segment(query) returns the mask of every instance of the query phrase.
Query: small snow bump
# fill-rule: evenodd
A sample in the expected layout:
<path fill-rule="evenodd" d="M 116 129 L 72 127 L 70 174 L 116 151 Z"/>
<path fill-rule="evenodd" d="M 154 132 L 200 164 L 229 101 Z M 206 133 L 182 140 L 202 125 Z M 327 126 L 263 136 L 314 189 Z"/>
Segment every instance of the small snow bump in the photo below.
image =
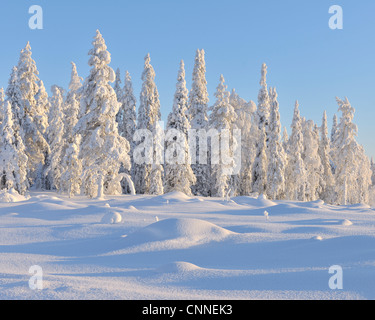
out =
<path fill-rule="evenodd" d="M 341 224 L 341 225 L 346 226 L 350 226 L 354 224 L 350 221 L 351 220 L 346 219 L 342 221 Z"/>

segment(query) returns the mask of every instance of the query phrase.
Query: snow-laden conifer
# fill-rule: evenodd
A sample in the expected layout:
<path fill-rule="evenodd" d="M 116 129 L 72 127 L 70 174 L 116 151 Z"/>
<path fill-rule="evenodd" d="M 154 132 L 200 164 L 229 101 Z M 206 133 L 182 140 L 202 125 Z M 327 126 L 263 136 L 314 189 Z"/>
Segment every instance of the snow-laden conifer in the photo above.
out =
<path fill-rule="evenodd" d="M 331 141 L 328 134 L 327 114 L 324 111 L 322 123 L 320 131 L 319 153 L 323 169 L 323 176 L 321 180 L 321 189 L 320 198 L 327 203 L 333 204 L 334 198 L 334 179 L 332 171 L 331 161 L 330 157 Z"/>
<path fill-rule="evenodd" d="M 265 127 L 261 127 L 258 137 L 257 146 L 256 157 L 255 157 L 252 169 L 252 192 L 265 195 L 267 188 L 267 171 L 268 167 L 267 150 L 266 136 Z"/>
<path fill-rule="evenodd" d="M 59 87 L 55 85 L 51 88 L 52 95 L 50 99 L 50 106 L 51 106 L 49 114 L 49 126 L 47 132 L 47 139 L 50 146 L 51 153 L 49 155 L 47 163 L 48 167 L 46 168 L 44 173 L 47 180 L 47 184 L 46 184 L 49 189 L 59 189 L 61 176 L 63 167 L 61 164 L 62 156 L 63 156 L 62 152 L 66 142 L 64 139 L 64 111 L 63 113 L 64 103 L 62 93 Z"/>
<path fill-rule="evenodd" d="M 1 133 L 0 142 L 1 147 L 0 158 L 0 188 L 9 190 L 13 187 L 19 194 L 24 194 L 29 187 L 27 177 L 27 157 L 25 153 L 25 148 L 22 140 L 18 132 L 14 131 L 12 107 L 10 101 L 4 101 L 1 112 L 3 116 L 2 122 L 0 126 Z"/>
<path fill-rule="evenodd" d="M 160 135 L 160 128 L 158 127 L 161 116 L 160 109 L 160 104 L 158 91 L 155 82 L 155 72 L 150 62 L 151 61 L 149 53 L 145 56 L 144 70 L 142 74 L 142 87 L 140 97 L 140 104 L 138 112 L 137 125 L 138 133 L 145 129 L 151 135 L 149 143 L 141 153 L 151 154 L 147 162 L 141 158 L 140 154 L 134 153 L 135 170 L 134 171 L 134 182 L 137 193 L 144 194 L 150 194 L 160 193 L 161 187 L 159 186 L 163 186 L 162 177 L 162 172 L 157 172 L 162 170 L 160 163 L 156 163 L 155 155 Z M 144 136 L 140 138 L 135 149 L 143 147 L 146 137 Z M 152 181 L 152 179 L 157 179 L 157 181 Z"/>
<path fill-rule="evenodd" d="M 46 128 L 48 124 L 46 110 L 48 107 L 48 100 L 46 96 L 45 89 L 43 84 L 38 77 L 38 71 L 35 62 L 32 58 L 31 48 L 28 42 L 26 46 L 21 52 L 20 57 L 17 67 L 16 87 L 14 91 L 17 96 L 18 101 L 12 101 L 12 107 L 14 111 L 19 113 L 19 120 L 21 129 L 20 134 L 25 146 L 25 151 L 28 158 L 28 166 L 27 164 L 28 177 L 30 184 L 34 184 L 40 177 L 42 173 L 41 171 L 49 151 L 49 146 L 44 136 Z"/>
<path fill-rule="evenodd" d="M 306 169 L 306 176 L 305 201 L 314 201 L 318 199 L 322 191 L 322 182 L 324 170 L 319 153 L 319 134 L 313 121 L 308 119 L 303 127 L 303 132 L 304 150 L 302 156 Z"/>
<path fill-rule="evenodd" d="M 292 131 L 288 141 L 288 159 L 285 176 L 286 180 L 286 198 L 290 200 L 294 200 L 305 201 L 306 175 L 306 170 L 305 165 L 302 158 L 302 154 L 304 150 L 304 146 L 302 128 L 302 120 L 300 116 L 299 107 L 298 101 L 296 101 L 294 112 L 293 120 L 291 125 Z"/>
<path fill-rule="evenodd" d="M 282 145 L 281 138 L 281 128 L 279 108 L 279 104 L 277 100 L 277 93 L 275 88 L 270 88 L 270 93 L 271 109 L 269 121 L 269 141 L 268 145 L 269 151 L 268 163 L 267 178 L 267 194 L 270 199 L 281 199 L 285 197 L 285 171 L 287 163 L 286 154 Z"/>
<path fill-rule="evenodd" d="M 119 104 L 117 100 L 116 94 L 110 83 L 115 80 L 115 74 L 113 70 L 109 65 L 111 57 L 101 33 L 97 30 L 93 43 L 93 47 L 89 52 L 90 57 L 89 64 L 91 68 L 89 76 L 86 78 L 81 91 L 82 95 L 80 103 L 80 118 L 75 128 L 75 134 L 80 134 L 82 137 L 80 148 L 80 160 L 82 160 L 82 189 L 83 193 L 91 197 L 101 197 L 105 194 L 116 194 L 121 193 L 121 185 L 118 179 L 121 163 L 125 168 L 130 169 L 130 159 L 128 153 L 130 148 L 127 140 L 119 135 L 116 120 L 116 116 L 119 109 Z"/>
<path fill-rule="evenodd" d="M 189 95 L 189 109 L 188 114 L 191 126 L 191 129 L 201 138 L 195 137 L 195 155 L 192 154 L 193 161 L 191 166 L 197 180 L 196 184 L 192 186 L 192 191 L 194 195 L 209 196 L 211 191 L 210 178 L 210 168 L 208 148 L 207 149 L 207 153 L 203 155 L 204 151 L 200 151 L 200 147 L 207 144 L 207 141 L 202 141 L 199 139 L 204 139 L 205 135 L 199 133 L 199 129 L 206 132 L 209 130 L 208 125 L 208 104 L 209 100 L 208 96 L 206 76 L 205 53 L 203 49 L 199 50 L 196 51 L 195 61 L 192 78 L 192 86 Z"/>
<path fill-rule="evenodd" d="M 357 143 L 356 139 L 358 128 L 353 122 L 355 110 L 351 105 L 346 96 L 344 100 L 336 98 L 339 107 L 338 111 L 342 113 L 335 136 L 333 148 L 333 160 L 335 164 L 335 184 L 337 203 L 342 204 L 368 203 L 369 197 L 368 193 L 371 182 L 371 177 L 370 162 L 362 146 Z"/>
<path fill-rule="evenodd" d="M 116 70 L 116 78 L 113 87 L 115 91 L 117 98 L 118 102 L 121 102 L 122 100 L 123 91 L 122 88 L 121 83 L 122 85 L 121 74 L 120 70 L 118 67 Z"/>
<path fill-rule="evenodd" d="M 217 87 L 215 94 L 216 100 L 214 104 L 211 108 L 211 112 L 209 120 L 209 127 L 218 131 L 218 139 L 211 139 L 211 155 L 215 152 L 219 153 L 218 163 L 212 163 L 212 195 L 219 197 L 225 197 L 228 193 L 233 191 L 234 187 L 231 183 L 231 175 L 233 175 L 233 169 L 235 165 L 234 161 L 234 148 L 236 148 L 238 143 L 233 136 L 233 129 L 236 129 L 235 123 L 236 121 L 237 115 L 233 107 L 229 101 L 229 94 L 223 75 L 221 75 L 219 84 Z"/>
<path fill-rule="evenodd" d="M 188 195 L 192 195 L 191 186 L 196 183 L 196 178 L 191 168 L 190 162 L 191 162 L 190 152 L 188 144 L 188 131 L 190 128 L 190 124 L 187 117 L 188 105 L 188 91 L 186 87 L 184 62 L 181 60 L 177 78 L 176 90 L 174 97 L 172 112 L 169 114 L 167 123 L 166 144 L 165 169 L 165 177 L 164 188 L 165 192 L 176 191 L 180 191 Z"/>
<path fill-rule="evenodd" d="M 257 113 L 258 117 L 258 126 L 261 131 L 263 127 L 264 127 L 266 135 L 266 140 L 268 140 L 269 125 L 270 109 L 270 101 L 269 92 L 267 86 L 267 66 L 265 63 L 262 65 L 261 74 L 261 79 L 260 81 L 261 89 L 259 90 L 258 99 Z"/>
<path fill-rule="evenodd" d="M 65 152 L 64 156 L 61 161 L 61 165 L 63 169 L 61 176 L 59 190 L 63 193 L 67 193 L 71 197 L 81 193 L 81 187 L 82 181 L 81 177 L 82 171 L 82 161 L 79 157 L 81 140 L 81 135 L 75 135 L 71 140 Z"/>
<path fill-rule="evenodd" d="M 235 90 L 233 89 L 230 95 L 229 100 L 236 113 L 237 117 L 234 125 L 241 131 L 241 169 L 239 174 L 232 176 L 232 185 L 236 188 L 232 194 L 249 195 L 252 189 L 252 179 L 251 166 L 254 161 L 256 148 L 255 149 L 258 133 L 258 129 L 256 121 L 256 104 L 252 101 L 247 102 L 237 94 Z"/>
<path fill-rule="evenodd" d="M 71 62 L 72 68 L 71 74 L 71 78 L 69 86 L 64 105 L 64 139 L 71 142 L 73 138 L 73 130 L 78 121 L 78 118 L 80 106 L 80 90 L 82 86 L 81 80 L 83 80 L 78 74 L 76 66 L 74 62 Z"/>
<path fill-rule="evenodd" d="M 133 154 L 135 146 L 134 139 L 134 135 L 136 128 L 137 124 L 136 119 L 136 99 L 133 92 L 132 80 L 128 71 L 126 71 L 124 87 L 121 92 L 117 89 L 118 92 L 117 97 L 120 98 L 120 108 L 118 113 L 116 117 L 118 125 L 119 134 L 125 138 L 129 142 L 130 148 L 131 170 L 126 170 L 122 167 L 120 171 L 130 175 L 134 178 L 135 171 L 134 170 L 135 165 L 134 164 Z M 124 191 L 126 192 L 130 191 L 126 181 L 123 181 L 122 184 Z"/>
<path fill-rule="evenodd" d="M 372 156 L 370 164 L 371 166 L 372 176 L 371 180 L 372 182 L 372 186 L 375 186 L 375 165 L 373 157 Z"/>

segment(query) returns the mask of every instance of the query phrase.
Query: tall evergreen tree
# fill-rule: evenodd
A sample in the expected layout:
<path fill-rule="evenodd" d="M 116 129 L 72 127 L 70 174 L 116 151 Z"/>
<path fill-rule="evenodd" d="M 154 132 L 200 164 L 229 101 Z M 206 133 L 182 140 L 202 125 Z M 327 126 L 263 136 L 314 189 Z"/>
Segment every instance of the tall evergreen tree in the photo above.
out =
<path fill-rule="evenodd" d="M 372 182 L 372 186 L 375 186 L 375 164 L 373 158 L 371 158 L 371 162 L 370 162 L 372 174 L 371 180 Z"/>
<path fill-rule="evenodd" d="M 117 68 L 116 71 L 116 77 L 113 88 L 114 88 L 117 98 L 118 102 L 121 102 L 122 100 L 123 92 L 121 84 L 122 83 L 121 78 L 121 73 L 119 68 Z"/>
<path fill-rule="evenodd" d="M 60 180 L 63 168 L 61 164 L 63 147 L 65 146 L 66 142 L 64 139 L 64 124 L 63 111 L 64 103 L 62 93 L 59 87 L 55 85 L 51 87 L 52 96 L 50 102 L 51 108 L 49 114 L 49 126 L 47 132 L 47 139 L 50 146 L 51 152 L 47 161 L 48 165 L 44 173 L 46 177 L 47 181 L 47 185 L 48 189 L 59 189 L 60 185 Z"/>
<path fill-rule="evenodd" d="M 155 72 L 150 62 L 150 56 L 148 53 L 145 58 L 144 70 L 142 74 L 142 80 L 143 82 L 140 97 L 140 104 L 138 112 L 137 127 L 138 130 L 147 130 L 153 134 L 153 137 L 151 145 L 147 145 L 144 153 L 151 154 L 150 159 L 147 161 L 139 155 L 134 153 L 135 170 L 134 180 L 137 193 L 144 194 L 153 194 L 161 192 L 162 180 L 162 172 L 163 168 L 160 162 L 155 158 L 157 150 L 157 142 L 160 135 L 160 129 L 157 124 L 161 120 L 159 96 L 155 82 Z M 142 137 L 142 139 L 136 148 L 139 149 L 144 143 L 146 137 Z"/>
<path fill-rule="evenodd" d="M 6 101 L 3 105 L 2 111 L 3 119 L 0 126 L 1 132 L 0 143 L 2 149 L 0 153 L 0 185 L 1 189 L 8 189 L 14 188 L 19 194 L 24 194 L 29 187 L 27 177 L 27 157 L 25 153 L 25 148 L 22 140 L 18 132 L 14 131 L 12 108 L 10 102 Z"/>
<path fill-rule="evenodd" d="M 109 65 L 111 57 L 101 33 L 97 30 L 93 43 L 93 47 L 89 52 L 90 57 L 89 62 L 89 66 L 91 66 L 90 74 L 86 79 L 82 88 L 82 95 L 80 105 L 80 113 L 81 117 L 75 127 L 75 134 L 79 134 L 83 137 L 80 147 L 80 160 L 82 160 L 82 187 L 83 193 L 91 197 L 101 197 L 105 194 L 117 194 L 121 193 L 121 187 L 119 179 L 119 171 L 121 164 L 126 168 L 130 170 L 130 159 L 128 153 L 130 148 L 127 140 L 119 135 L 116 120 L 116 116 L 119 109 L 119 104 L 115 92 L 110 83 L 115 80 L 115 74 L 113 70 Z"/>
<path fill-rule="evenodd" d="M 72 68 L 71 75 L 71 79 L 69 84 L 69 88 L 67 94 L 64 105 L 64 137 L 65 141 L 69 141 L 72 142 L 73 136 L 73 130 L 78 121 L 78 117 L 80 108 L 80 90 L 82 87 L 81 81 L 83 80 L 78 74 L 76 66 L 74 62 L 71 62 Z"/>
<path fill-rule="evenodd" d="M 63 193 L 67 193 L 71 197 L 81 193 L 81 189 L 82 181 L 81 177 L 82 173 L 82 161 L 79 157 L 81 140 L 81 135 L 75 135 L 70 141 L 61 162 L 62 172 L 60 182 L 59 191 Z"/>
<path fill-rule="evenodd" d="M 231 177 L 239 180 L 236 194 L 243 195 L 249 195 L 252 191 L 252 174 L 251 167 L 255 157 L 256 144 L 258 133 L 258 127 L 256 121 L 256 105 L 253 101 L 247 102 L 238 95 L 233 88 L 229 100 L 236 113 L 237 117 L 235 124 L 237 128 L 241 130 L 241 169 L 239 174 Z M 238 184 L 234 183 L 232 184 L 236 185 Z"/>
<path fill-rule="evenodd" d="M 258 121 L 258 126 L 260 130 L 265 129 L 266 136 L 266 140 L 268 141 L 269 127 L 268 129 L 269 124 L 270 110 L 270 99 L 266 80 L 267 72 L 267 68 L 266 64 L 262 64 L 261 74 L 261 78 L 260 82 L 261 88 L 258 95 L 258 105 L 257 109 Z"/>
<path fill-rule="evenodd" d="M 32 58 L 31 48 L 28 42 L 26 46 L 21 52 L 20 57 L 17 67 L 17 76 L 14 91 L 15 95 L 12 97 L 17 97 L 18 101 L 12 100 L 12 107 L 15 113 L 19 112 L 19 123 L 22 128 L 21 132 L 21 137 L 25 145 L 28 162 L 27 168 L 29 181 L 31 185 L 35 183 L 38 178 L 40 178 L 42 167 L 45 163 L 46 157 L 49 153 L 49 146 L 44 136 L 48 121 L 45 113 L 47 104 L 45 90 L 43 85 L 38 78 L 38 71 L 35 62 Z"/>
<path fill-rule="evenodd" d="M 330 204 L 334 202 L 334 179 L 332 171 L 330 156 L 331 141 L 328 135 L 327 115 L 325 111 L 323 115 L 322 125 L 320 130 L 320 134 L 319 153 L 321 161 L 323 168 L 323 179 L 321 179 L 321 188 L 320 199 L 324 200 L 325 202 Z"/>
<path fill-rule="evenodd" d="M 338 204 L 343 204 L 368 203 L 369 195 L 368 193 L 371 182 L 371 173 L 369 160 L 365 154 L 363 147 L 358 144 L 355 138 L 357 135 L 357 127 L 353 122 L 355 110 L 351 105 L 347 98 L 343 100 L 336 98 L 337 102 L 339 106 L 339 110 L 342 114 L 335 136 L 333 155 L 333 160 L 336 166 L 335 171 L 335 181 L 337 200 Z"/>
<path fill-rule="evenodd" d="M 192 186 L 192 191 L 194 195 L 209 196 L 211 187 L 210 184 L 210 167 L 208 149 L 206 154 L 202 154 L 206 151 L 200 150 L 200 145 L 206 144 L 208 141 L 201 141 L 198 139 L 204 139 L 206 136 L 198 131 L 202 130 L 205 134 L 208 129 L 208 104 L 209 100 L 208 98 L 207 83 L 205 75 L 206 71 L 205 60 L 205 53 L 203 49 L 201 50 L 197 49 L 196 53 L 192 79 L 192 87 L 189 96 L 189 111 L 188 113 L 191 126 L 191 129 L 197 133 L 199 137 L 194 137 L 195 141 L 195 155 L 192 154 L 193 163 L 191 167 L 197 179 L 196 184 Z M 207 164 L 206 162 L 204 158 L 207 158 Z"/>
<path fill-rule="evenodd" d="M 252 191 L 261 194 L 265 195 L 267 187 L 267 171 L 268 167 L 267 152 L 267 147 L 266 138 L 265 127 L 261 127 L 258 138 L 257 147 L 257 151 L 255 159 L 253 164 L 252 171 L 252 180 L 253 184 L 252 187 Z"/>
<path fill-rule="evenodd" d="M 187 116 L 188 104 L 188 91 L 186 87 L 184 62 L 180 61 L 180 68 L 178 72 L 176 88 L 174 99 L 172 112 L 169 114 L 167 123 L 166 146 L 165 182 L 164 185 L 165 192 L 176 191 L 180 191 L 188 195 L 192 195 L 191 186 L 196 183 L 196 178 L 191 168 L 190 162 L 191 162 L 190 152 L 188 144 L 188 131 L 190 128 L 190 124 Z"/>
<path fill-rule="evenodd" d="M 134 133 L 136 129 L 137 125 L 136 112 L 136 99 L 133 92 L 133 87 L 131 77 L 128 71 L 126 71 L 125 81 L 123 91 L 122 98 L 120 102 L 121 104 L 119 112 L 117 118 L 119 126 L 119 130 L 120 134 L 128 140 L 132 144 Z"/>
<path fill-rule="evenodd" d="M 279 104 L 277 100 L 277 93 L 275 88 L 270 88 L 270 92 L 271 110 L 269 124 L 269 146 L 268 144 L 269 152 L 267 178 L 267 194 L 270 199 L 283 199 L 285 196 L 285 170 L 287 163 L 286 153 L 285 152 L 281 142 L 281 128 L 279 108 Z"/>
<path fill-rule="evenodd" d="M 116 117 L 118 124 L 118 128 L 120 135 L 126 138 L 130 145 L 131 170 L 126 170 L 122 167 L 120 171 L 131 175 L 134 180 L 135 174 L 135 166 L 133 156 L 135 146 L 134 139 L 134 134 L 137 126 L 136 111 L 136 99 L 133 92 L 132 80 L 128 71 L 126 72 L 124 87 L 121 94 L 120 107 L 119 112 Z M 130 192 L 130 188 L 124 180 L 122 184 L 124 190 L 126 193 Z"/>
<path fill-rule="evenodd" d="M 282 138 L 282 142 L 283 148 L 285 153 L 288 154 L 288 144 L 289 136 L 287 130 L 287 129 L 285 126 L 283 131 Z"/>
<path fill-rule="evenodd" d="M 334 114 L 332 127 L 331 132 L 331 141 L 334 145 L 335 136 L 337 131 L 338 123 L 337 115 L 335 114 Z"/>
<path fill-rule="evenodd" d="M 4 89 L 2 88 L 0 88 L 0 110 L 4 110 L 4 106 L 5 98 Z M 0 118 L 0 125 L 3 120 L 3 115 L 1 111 Z"/>
<path fill-rule="evenodd" d="M 306 120 L 303 128 L 303 132 L 304 150 L 302 156 L 306 169 L 306 176 L 305 201 L 314 201 L 318 199 L 322 191 L 322 179 L 324 179 L 323 175 L 324 171 L 319 154 L 319 134 L 313 121 L 311 120 Z"/>
<path fill-rule="evenodd" d="M 20 129 L 21 115 L 20 107 L 21 95 L 18 84 L 18 71 L 16 66 L 12 67 L 12 71 L 8 82 L 8 86 L 5 93 L 6 93 L 7 100 L 11 103 L 13 117 L 14 128 L 18 133 Z"/>
<path fill-rule="evenodd" d="M 291 125 L 292 131 L 288 143 L 288 160 L 286 170 L 286 187 L 287 199 L 294 200 L 305 201 L 306 175 L 306 170 L 305 165 L 302 158 L 302 154 L 304 150 L 304 146 L 302 128 L 302 120 L 300 116 L 299 107 L 298 101 L 296 101 L 294 112 L 293 120 Z"/>
<path fill-rule="evenodd" d="M 209 121 L 209 127 L 218 130 L 218 139 L 213 139 L 211 143 L 211 152 L 218 152 L 219 156 L 218 163 L 212 163 L 212 195 L 219 197 L 225 197 L 230 191 L 235 192 L 234 187 L 231 183 L 231 175 L 233 175 L 233 169 L 235 165 L 234 161 L 234 149 L 237 143 L 233 135 L 233 129 L 236 128 L 235 123 L 237 116 L 235 111 L 229 100 L 229 94 L 223 75 L 221 75 L 219 84 L 217 87 L 215 94 L 216 100 L 213 106 L 212 105 Z"/>

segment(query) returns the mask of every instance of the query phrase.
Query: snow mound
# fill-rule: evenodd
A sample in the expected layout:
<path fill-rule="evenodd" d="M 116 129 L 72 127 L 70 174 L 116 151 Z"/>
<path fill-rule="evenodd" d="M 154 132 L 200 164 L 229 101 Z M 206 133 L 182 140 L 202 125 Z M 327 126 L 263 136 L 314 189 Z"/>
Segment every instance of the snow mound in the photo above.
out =
<path fill-rule="evenodd" d="M 114 213 L 109 212 L 104 215 L 101 220 L 101 223 L 106 224 L 117 224 L 122 222 L 122 215 L 117 212 L 112 212 Z"/>
<path fill-rule="evenodd" d="M 117 224 L 122 222 L 122 215 L 117 212 L 115 212 L 111 211 L 110 205 L 107 203 L 105 205 L 106 211 L 107 213 L 102 217 L 101 222 L 101 223 L 106 224 Z"/>
<path fill-rule="evenodd" d="M 265 207 L 274 206 L 276 205 L 276 203 L 272 201 L 267 199 L 267 197 L 263 194 L 261 194 L 257 199 L 259 203 L 259 205 L 261 205 Z"/>
<path fill-rule="evenodd" d="M 237 204 L 241 205 L 252 206 L 258 208 L 262 208 L 275 206 L 278 204 L 268 199 L 265 195 L 262 194 L 256 197 L 250 196 L 240 196 L 232 198 L 233 201 Z"/>
<path fill-rule="evenodd" d="M 315 236 L 311 239 L 313 240 L 322 241 L 323 240 L 322 236 Z"/>
<path fill-rule="evenodd" d="M 350 221 L 351 220 L 346 219 L 342 221 L 341 224 L 341 225 L 346 226 L 350 226 L 354 224 Z"/>
<path fill-rule="evenodd" d="M 353 205 L 348 205 L 345 207 L 352 209 L 358 210 L 359 209 L 369 209 L 371 208 L 370 205 L 364 204 L 351 204 Z"/>
<path fill-rule="evenodd" d="M 156 197 L 155 200 L 160 200 L 164 202 L 168 201 L 171 202 L 185 202 L 190 200 L 191 198 L 182 192 L 177 191 L 173 191 L 163 195 L 159 196 Z"/>
<path fill-rule="evenodd" d="M 311 207 L 316 208 L 320 208 L 325 204 L 323 200 L 318 200 L 310 202 L 311 203 Z"/>
<path fill-rule="evenodd" d="M 194 271 L 202 269 L 201 268 L 191 263 L 186 262 L 182 261 L 176 261 L 178 262 L 174 262 L 163 265 L 155 270 L 158 273 L 184 273 Z"/>
<path fill-rule="evenodd" d="M 183 241 L 194 242 L 202 242 L 219 241 L 234 233 L 233 232 L 206 221 L 195 219 L 179 218 L 177 219 L 166 219 L 154 223 L 130 234 L 125 239 L 132 242 L 132 244 L 139 244 L 147 242 L 152 242 L 179 239 Z"/>
<path fill-rule="evenodd" d="M 0 202 L 4 202 L 8 203 L 15 202 L 19 202 L 28 200 L 29 198 L 19 194 L 15 189 L 11 188 L 9 191 L 5 190 L 1 190 L 0 193 Z"/>

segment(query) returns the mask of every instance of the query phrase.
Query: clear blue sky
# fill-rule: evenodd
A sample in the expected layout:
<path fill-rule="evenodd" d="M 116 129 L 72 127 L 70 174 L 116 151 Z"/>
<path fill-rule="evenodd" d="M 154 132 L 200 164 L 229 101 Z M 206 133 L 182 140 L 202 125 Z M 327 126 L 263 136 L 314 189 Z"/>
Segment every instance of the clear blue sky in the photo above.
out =
<path fill-rule="evenodd" d="M 282 125 L 290 127 L 295 99 L 299 100 L 302 115 L 320 124 L 323 112 L 327 110 L 330 122 L 337 109 L 335 98 L 347 96 L 356 110 L 355 121 L 359 128 L 358 141 L 364 145 L 369 156 L 375 156 L 375 144 L 372 139 L 375 133 L 375 0 L 339 0 L 335 1 L 319 0 L 310 1 L 292 0 L 254 1 L 246 0 L 139 0 L 135 1 L 113 0 L 65 0 L 2 1 L 1 6 L 0 28 L 1 32 L 0 86 L 6 87 L 12 66 L 17 64 L 20 50 L 30 41 L 34 58 L 43 81 L 48 90 L 53 83 L 67 88 L 70 77 L 70 61 L 76 62 L 80 75 L 85 78 L 88 73 L 87 56 L 96 29 L 100 30 L 112 55 L 112 68 L 120 67 L 123 78 L 125 70 L 129 70 L 133 79 L 136 97 L 139 97 L 144 57 L 149 51 L 156 74 L 156 82 L 159 90 L 164 120 L 171 110 L 178 68 L 182 58 L 185 62 L 189 88 L 196 48 L 203 48 L 206 52 L 207 77 L 210 103 L 214 102 L 214 94 L 221 72 L 225 78 L 229 89 L 235 88 L 243 99 L 256 101 L 259 88 L 260 68 L 264 61 L 268 66 L 268 85 L 278 88 Z M 44 30 L 32 30 L 28 28 L 29 6 L 36 4 L 44 9 Z M 328 8 L 334 4 L 342 6 L 344 13 L 344 30 L 331 30 L 328 26 L 329 15 Z"/>

